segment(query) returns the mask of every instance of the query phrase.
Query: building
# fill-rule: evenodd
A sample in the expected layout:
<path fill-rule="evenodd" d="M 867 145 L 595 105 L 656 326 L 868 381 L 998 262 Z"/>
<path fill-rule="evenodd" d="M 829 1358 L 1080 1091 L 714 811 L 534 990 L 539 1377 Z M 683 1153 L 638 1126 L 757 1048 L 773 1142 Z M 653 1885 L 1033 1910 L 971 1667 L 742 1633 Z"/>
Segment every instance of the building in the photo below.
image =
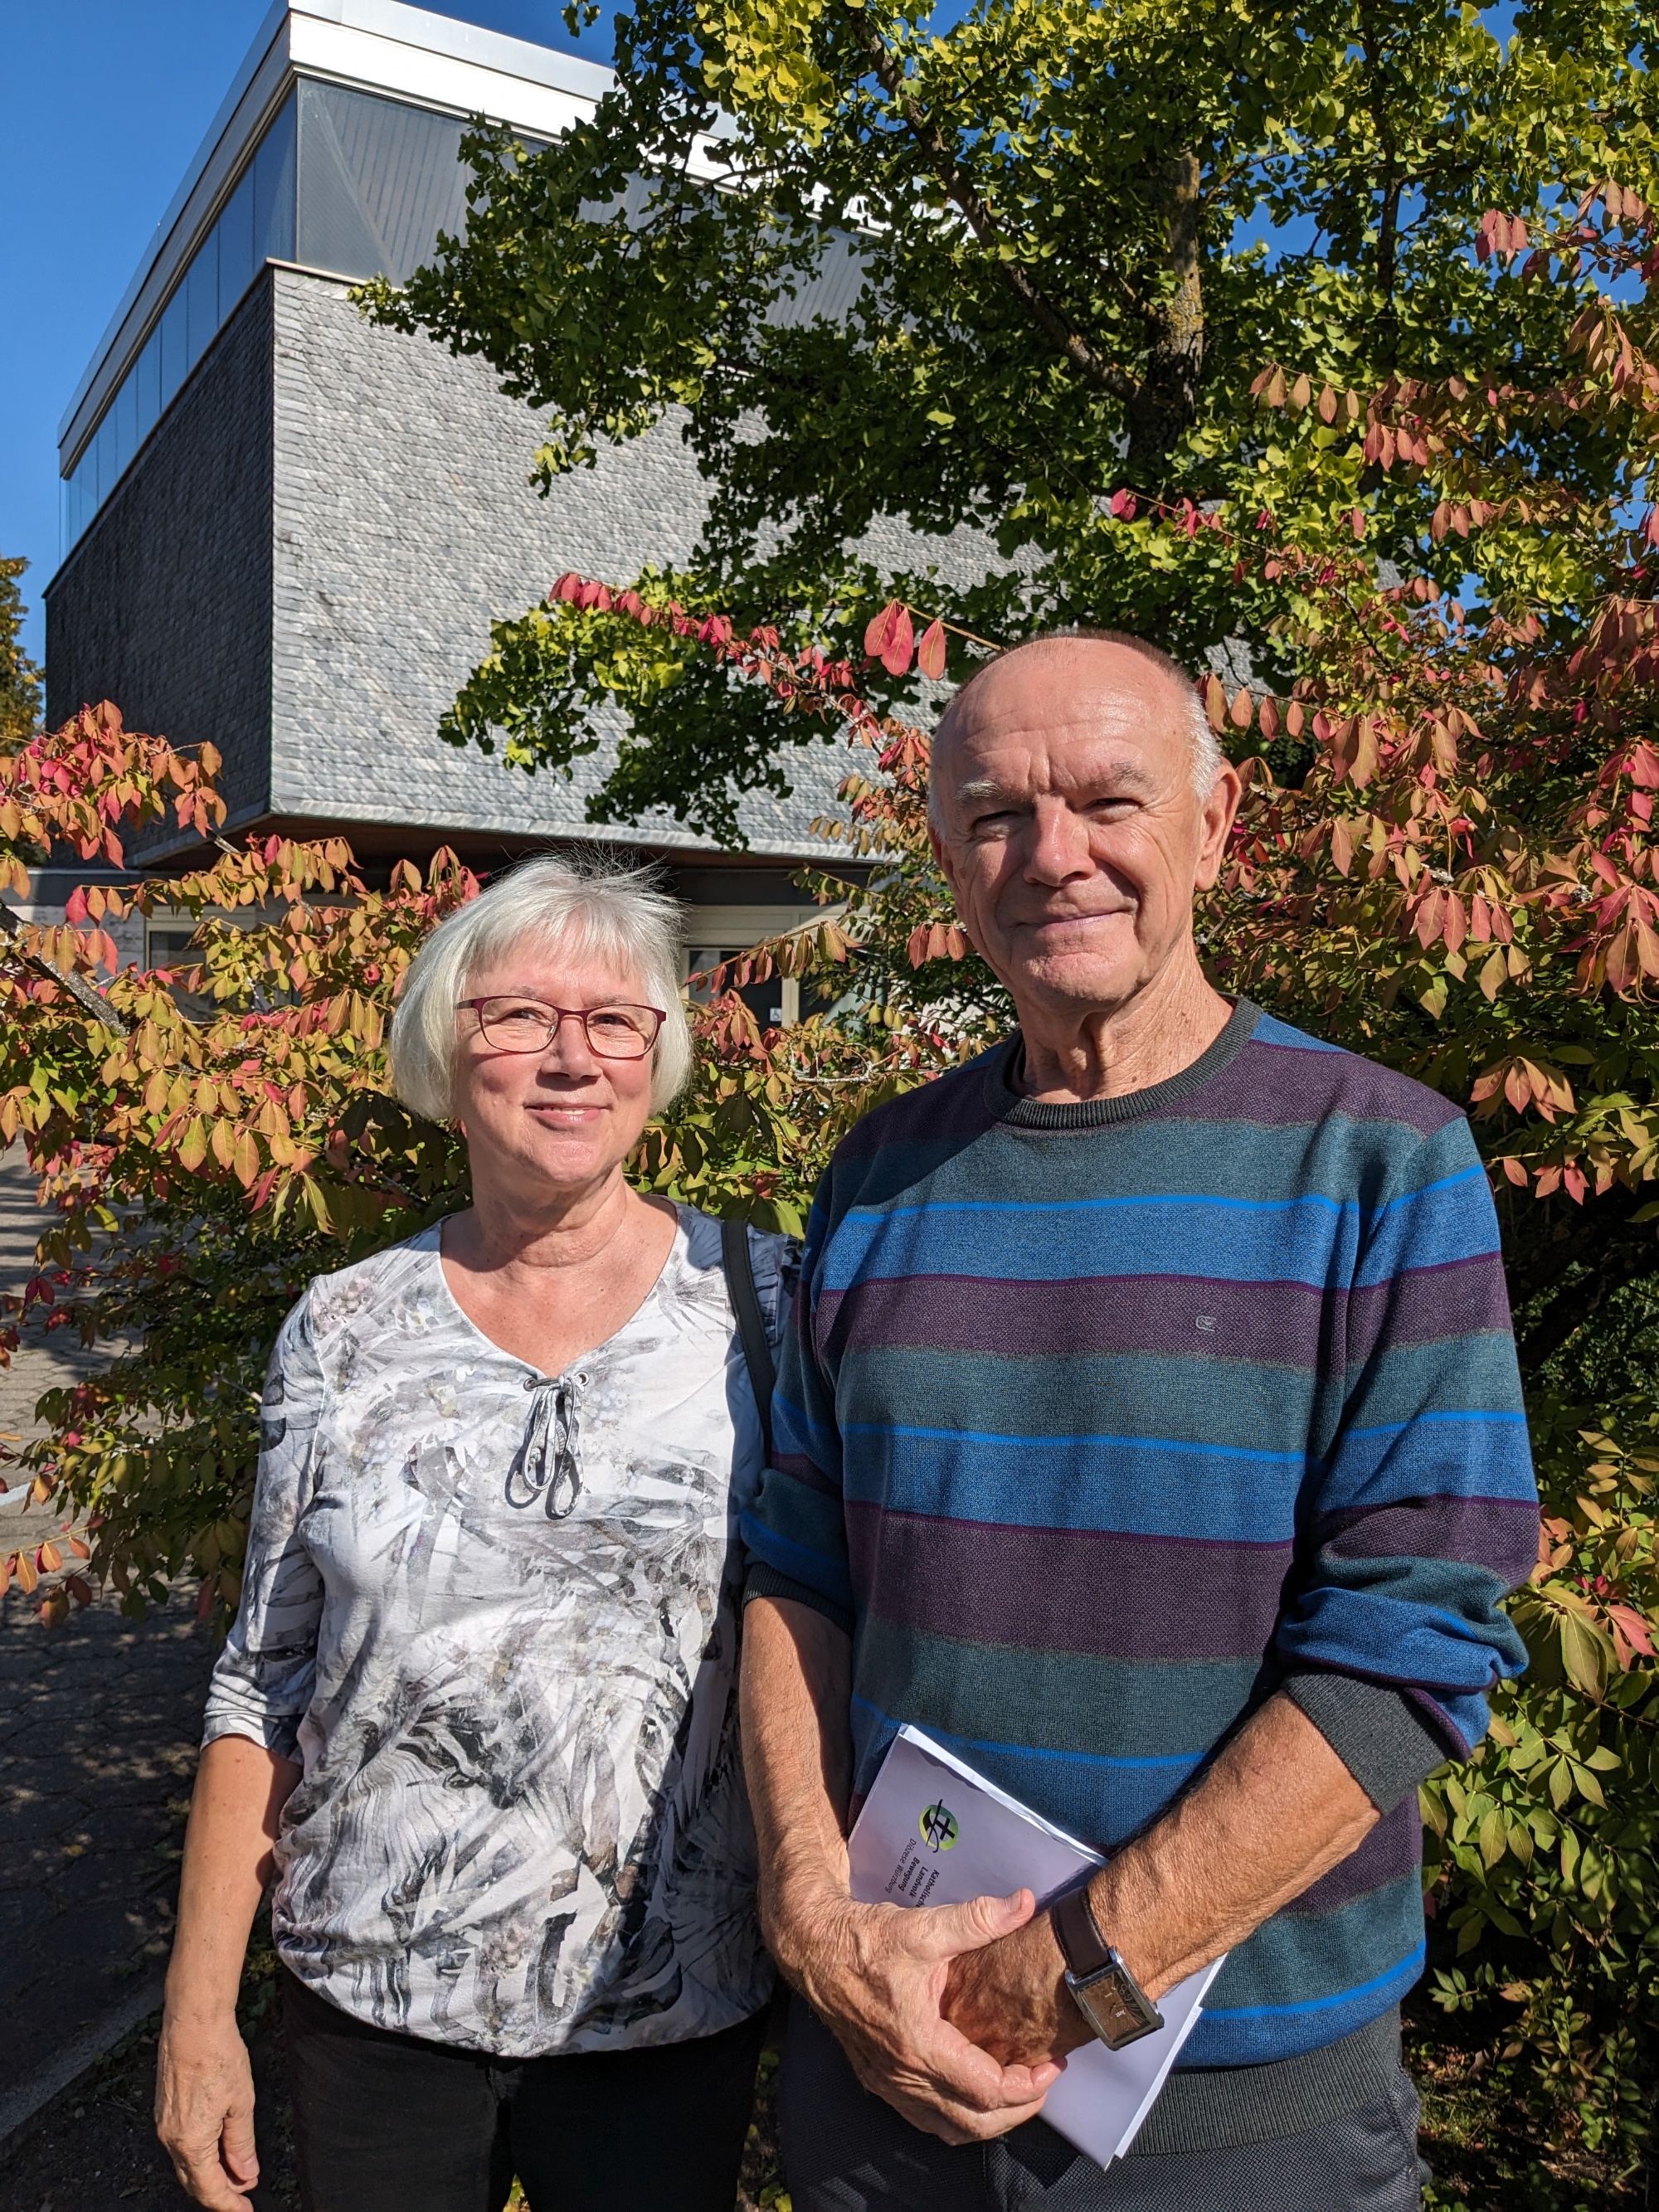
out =
<path fill-rule="evenodd" d="M 523 611 L 565 568 L 617 579 L 690 551 L 705 508 L 702 483 L 672 425 L 611 453 L 539 497 L 526 480 L 539 431 L 532 412 L 501 395 L 486 365 L 366 323 L 348 295 L 350 283 L 379 272 L 402 280 L 466 216 L 458 146 L 469 116 L 482 112 L 536 141 L 551 137 L 602 97 L 611 73 L 583 60 L 389 0 L 277 0 L 168 210 L 68 409 L 60 434 L 64 558 L 46 593 L 47 714 L 55 725 L 87 700 L 113 698 L 130 726 L 222 750 L 228 833 L 344 834 L 371 867 L 448 844 L 485 867 L 533 848 L 594 836 L 659 860 L 689 908 L 697 964 L 816 913 L 792 880 L 797 867 L 827 857 L 809 825 L 831 803 L 846 752 L 834 742 L 803 753 L 793 799 L 751 798 L 743 810 L 747 852 L 720 854 L 668 817 L 623 831 L 588 826 L 582 801 L 605 768 L 603 752 L 573 784 L 441 744 L 437 720 L 488 646 L 490 619 Z M 187 857 L 161 839 L 142 850 L 151 866 Z"/>

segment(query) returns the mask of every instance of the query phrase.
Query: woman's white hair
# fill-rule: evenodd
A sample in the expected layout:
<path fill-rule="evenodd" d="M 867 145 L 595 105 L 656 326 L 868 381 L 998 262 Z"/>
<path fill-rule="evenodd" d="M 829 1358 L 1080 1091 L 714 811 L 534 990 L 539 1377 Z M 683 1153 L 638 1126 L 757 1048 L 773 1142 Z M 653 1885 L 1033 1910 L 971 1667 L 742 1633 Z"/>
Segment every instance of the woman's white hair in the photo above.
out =
<path fill-rule="evenodd" d="M 397 1094 L 414 1112 L 435 1121 L 451 1118 L 459 1038 L 456 1010 L 471 980 L 523 944 L 575 961 L 599 958 L 623 976 L 635 976 L 647 1000 L 667 1014 L 653 1049 L 652 1106 L 660 1112 L 680 1091 L 691 1068 L 692 1051 L 683 995 L 680 908 L 646 868 L 622 868 L 599 854 L 543 855 L 520 863 L 437 926 L 407 970 L 395 1011 L 389 1042 L 392 1078 Z"/>

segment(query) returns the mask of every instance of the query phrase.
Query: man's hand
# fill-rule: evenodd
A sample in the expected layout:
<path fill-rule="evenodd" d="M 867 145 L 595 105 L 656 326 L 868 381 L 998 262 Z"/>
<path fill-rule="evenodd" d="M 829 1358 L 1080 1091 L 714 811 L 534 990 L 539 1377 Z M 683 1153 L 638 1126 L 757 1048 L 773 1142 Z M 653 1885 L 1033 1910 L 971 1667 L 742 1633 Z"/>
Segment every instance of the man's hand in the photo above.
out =
<path fill-rule="evenodd" d="M 211 2021 L 183 2020 L 170 2014 L 165 2021 L 158 2054 L 155 2116 L 157 2132 L 173 2164 L 180 2185 L 192 2201 L 216 2212 L 248 2212 L 248 2197 L 259 2179 L 253 2128 L 254 2091 L 247 2052 L 233 2014 Z"/>
<path fill-rule="evenodd" d="M 946 2021 L 1002 2065 L 1030 2067 L 1060 2059 L 1091 2039 L 1091 2028 L 1064 1983 L 1065 1960 L 1046 1911 L 989 1945 L 957 1956 L 950 1968 L 942 2008 Z"/>
<path fill-rule="evenodd" d="M 775 1911 L 775 1924 L 788 1930 L 788 1941 L 775 1942 L 787 1978 L 799 1987 L 841 2042 L 860 2081 L 918 2130 L 951 2143 L 993 2139 L 1036 2116 L 1061 2067 L 1054 2063 L 1003 2066 L 941 2012 L 947 1983 L 965 1956 L 981 1955 L 1030 1922 L 1036 1903 L 1029 1890 L 1006 1898 L 979 1898 L 960 1906 L 911 1908 L 855 1904 L 842 1895 L 804 1911 Z"/>

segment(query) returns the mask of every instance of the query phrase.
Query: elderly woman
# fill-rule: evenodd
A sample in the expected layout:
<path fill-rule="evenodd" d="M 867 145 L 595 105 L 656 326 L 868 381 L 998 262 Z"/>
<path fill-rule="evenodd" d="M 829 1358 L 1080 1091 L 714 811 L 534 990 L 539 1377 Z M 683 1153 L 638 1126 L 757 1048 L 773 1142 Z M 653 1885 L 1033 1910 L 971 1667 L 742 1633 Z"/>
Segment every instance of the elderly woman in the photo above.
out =
<path fill-rule="evenodd" d="M 271 1361 L 241 1609 L 212 1678 L 159 2059 L 157 2126 L 185 2188 L 199 2204 L 244 2212 L 256 2180 L 251 2072 L 234 2014 L 246 1941 L 269 1872 L 303 2201 L 309 2212 L 498 2212 L 516 2172 L 536 2212 L 730 2212 L 771 1979 L 753 1914 L 755 1863 L 736 1731 L 738 1516 L 759 1481 L 763 1423 L 752 1382 L 781 1322 L 789 1248 L 775 1236 L 723 1240 L 719 1222 L 630 1188 L 623 1165 L 689 1070 L 673 905 L 641 876 L 545 858 L 520 866 L 436 929 L 407 975 L 390 1047 L 396 1088 L 415 1111 L 461 1125 L 472 1170 L 471 1209 L 311 1286 L 282 1329 Z"/>

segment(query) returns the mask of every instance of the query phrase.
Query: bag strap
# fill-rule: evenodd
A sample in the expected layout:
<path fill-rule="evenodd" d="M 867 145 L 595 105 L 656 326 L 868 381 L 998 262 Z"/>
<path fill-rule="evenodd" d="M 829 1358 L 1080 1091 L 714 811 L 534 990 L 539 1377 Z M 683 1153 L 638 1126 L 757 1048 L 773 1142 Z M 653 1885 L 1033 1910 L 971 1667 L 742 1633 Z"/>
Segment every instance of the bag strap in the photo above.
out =
<path fill-rule="evenodd" d="M 765 1463 L 772 1461 L 771 1400 L 775 1380 L 775 1370 L 754 1278 L 746 1224 L 729 1217 L 721 1222 L 722 1256 L 726 1281 L 760 1419 Z"/>

